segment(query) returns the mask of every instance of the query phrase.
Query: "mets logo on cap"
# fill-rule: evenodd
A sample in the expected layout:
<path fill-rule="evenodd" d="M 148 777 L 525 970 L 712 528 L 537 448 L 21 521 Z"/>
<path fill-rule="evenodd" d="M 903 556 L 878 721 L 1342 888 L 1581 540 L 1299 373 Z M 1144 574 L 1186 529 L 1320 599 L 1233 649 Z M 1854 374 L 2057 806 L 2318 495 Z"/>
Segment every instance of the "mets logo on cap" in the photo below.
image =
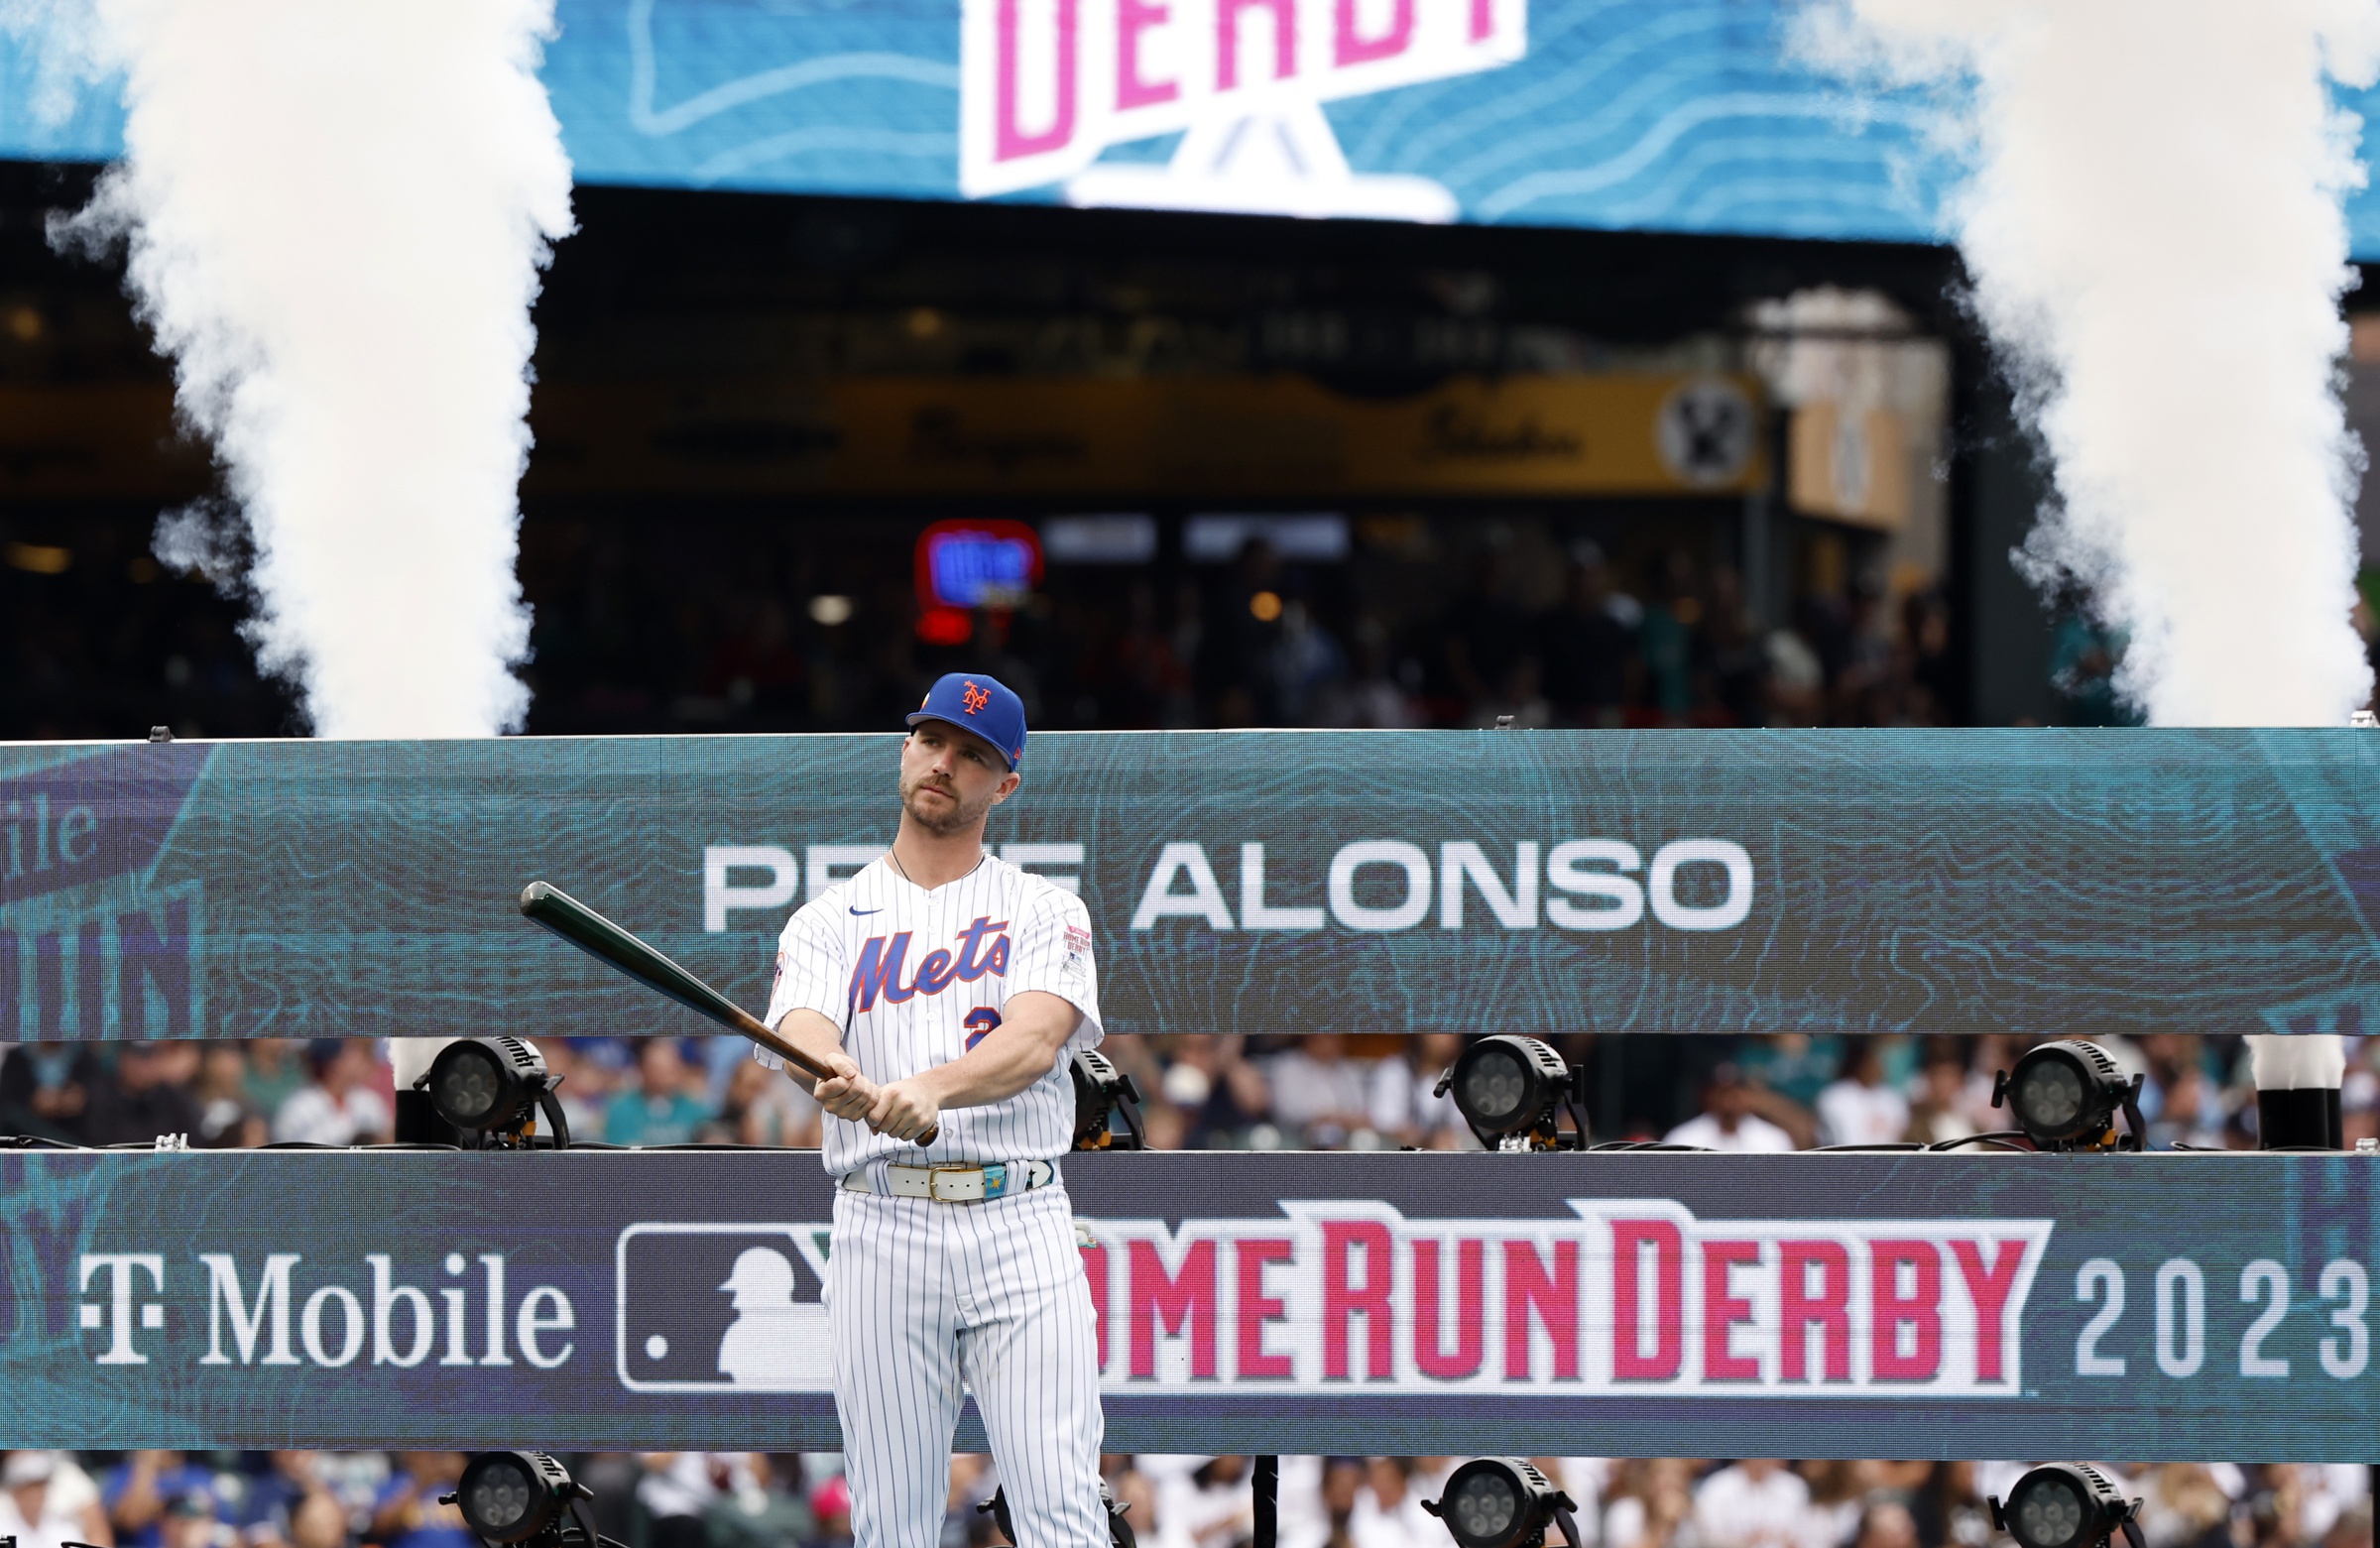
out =
<path fill-rule="evenodd" d="M 1010 769 L 1013 770 L 1025 747 L 1026 727 L 1023 706 L 1018 696 L 996 678 L 980 673 L 948 673 L 935 681 L 917 710 L 905 718 L 911 727 L 926 719 L 940 720 L 972 732 L 998 748 Z"/>

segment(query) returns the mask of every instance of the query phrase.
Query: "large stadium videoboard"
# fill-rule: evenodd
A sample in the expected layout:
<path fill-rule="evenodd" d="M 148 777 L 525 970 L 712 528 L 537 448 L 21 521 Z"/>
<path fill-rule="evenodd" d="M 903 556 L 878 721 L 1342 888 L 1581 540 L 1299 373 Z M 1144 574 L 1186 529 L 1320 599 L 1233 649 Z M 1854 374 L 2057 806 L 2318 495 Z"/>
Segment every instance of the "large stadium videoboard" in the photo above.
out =
<path fill-rule="evenodd" d="M 1794 60 L 1788 46 L 1794 0 L 561 0 L 543 73 L 580 181 L 951 199 L 983 197 L 1351 217 L 1935 242 L 1949 174 L 1922 98 L 1904 93 L 1860 98 Z M 0 157 L 100 160 L 121 154 L 121 116 L 113 81 L 87 88 L 61 120 L 40 117 L 42 70 L 23 40 L 0 36 Z M 2380 254 L 2380 193 L 2363 191 L 2350 204 L 2355 251 Z M 2342 91 L 2342 103 L 2369 111 L 2374 94 Z"/>
<path fill-rule="evenodd" d="M 1076 889 L 1090 907 L 1106 1024 L 1112 1032 L 1912 1032 L 2361 1031 L 2380 1007 L 2380 733 L 2337 731 L 1100 733 L 1037 735 L 987 838 L 1004 857 Z M 526 883 L 546 880 L 637 931 L 752 1009 L 764 1005 L 775 938 L 790 910 L 880 853 L 894 829 L 897 736 L 885 735 L 0 746 L 0 1039 L 685 1032 L 709 1026 L 526 923 L 515 908 Z M 915 941 L 898 982 L 938 943 Z"/>
<path fill-rule="evenodd" d="M 1074 1155 L 1064 1162 L 1099 1323 L 1109 1450 L 1974 1458 L 2060 1455 L 2367 1461 L 2380 1412 L 2370 1295 L 2380 1159 L 2349 1156 L 1150 1154 Z M 556 1154 L 361 1153 L 0 1154 L 0 1374 L 10 1444 L 96 1447 L 550 1446 L 559 1449 L 834 1449 L 826 1282 L 832 1194 L 814 1151 Z M 750 1254 L 774 1256 L 774 1301 L 725 1289 Z M 970 1410 L 959 1443 L 985 1440 Z"/>

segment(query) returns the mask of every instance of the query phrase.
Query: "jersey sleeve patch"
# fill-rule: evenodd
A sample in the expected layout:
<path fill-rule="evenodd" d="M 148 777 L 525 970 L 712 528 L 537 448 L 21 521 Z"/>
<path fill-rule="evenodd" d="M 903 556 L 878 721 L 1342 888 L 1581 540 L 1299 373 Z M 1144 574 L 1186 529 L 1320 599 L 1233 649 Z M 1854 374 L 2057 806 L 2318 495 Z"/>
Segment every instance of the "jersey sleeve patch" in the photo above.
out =
<path fill-rule="evenodd" d="M 1017 968 L 1008 987 L 1011 994 L 1035 990 L 1055 994 L 1077 1008 L 1084 1017 L 1069 1046 L 1075 1048 L 1096 1046 L 1104 1035 L 1098 1002 L 1098 977 L 1089 912 L 1080 899 L 1053 887 L 1032 900 L 1017 943 Z"/>

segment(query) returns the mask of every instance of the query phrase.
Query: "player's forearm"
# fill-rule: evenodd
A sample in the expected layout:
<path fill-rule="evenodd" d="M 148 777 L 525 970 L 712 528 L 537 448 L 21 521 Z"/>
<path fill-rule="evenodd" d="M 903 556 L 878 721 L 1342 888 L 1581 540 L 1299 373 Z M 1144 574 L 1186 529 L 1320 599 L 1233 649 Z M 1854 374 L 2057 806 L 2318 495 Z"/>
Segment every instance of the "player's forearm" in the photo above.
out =
<path fill-rule="evenodd" d="M 808 1009 L 797 1009 L 787 1012 L 774 1029 L 803 1053 L 827 1069 L 841 1069 L 850 1061 L 843 1048 L 841 1031 L 827 1018 Z M 803 1090 L 815 1094 L 816 1080 L 788 1061 L 783 1067 L 783 1073 Z"/>
<path fill-rule="evenodd" d="M 957 1060 L 922 1073 L 918 1078 L 942 1109 L 976 1107 L 1003 1101 L 1019 1093 L 1047 1074 L 1055 1065 L 1071 1028 L 1030 1030 L 1005 1026 Z"/>

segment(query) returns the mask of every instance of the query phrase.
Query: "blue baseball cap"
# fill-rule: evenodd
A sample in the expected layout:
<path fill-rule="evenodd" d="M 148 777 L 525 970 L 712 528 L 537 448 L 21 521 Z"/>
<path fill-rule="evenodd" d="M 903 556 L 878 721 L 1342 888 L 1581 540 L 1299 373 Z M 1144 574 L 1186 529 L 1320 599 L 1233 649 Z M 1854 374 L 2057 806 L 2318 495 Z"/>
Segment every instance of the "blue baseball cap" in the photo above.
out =
<path fill-rule="evenodd" d="M 978 735 L 998 749 L 1012 772 L 1021 758 L 1027 734 L 1023 705 L 1015 692 L 985 673 L 948 673 L 936 680 L 916 711 L 905 717 L 909 727 L 928 719 L 946 722 Z"/>

